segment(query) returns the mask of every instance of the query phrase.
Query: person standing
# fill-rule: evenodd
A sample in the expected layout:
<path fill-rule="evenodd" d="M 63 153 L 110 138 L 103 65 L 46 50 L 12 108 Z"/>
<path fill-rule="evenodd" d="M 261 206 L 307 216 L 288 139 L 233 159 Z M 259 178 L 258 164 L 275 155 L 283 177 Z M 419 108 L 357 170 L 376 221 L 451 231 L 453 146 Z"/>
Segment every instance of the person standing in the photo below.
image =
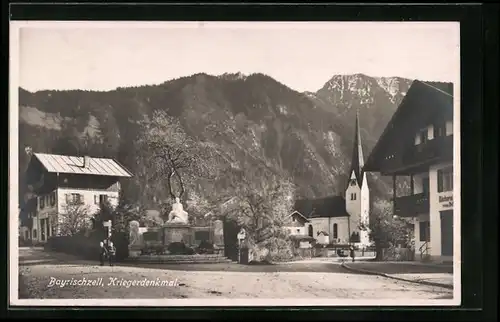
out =
<path fill-rule="evenodd" d="M 101 251 L 100 256 L 100 263 L 102 267 L 104 264 L 105 259 L 107 259 L 109 263 L 110 266 L 113 266 L 113 263 L 116 252 L 116 249 L 113 243 L 110 239 L 109 237 L 100 242 Z"/>
<path fill-rule="evenodd" d="M 350 251 L 350 257 L 352 258 L 352 262 L 355 262 L 355 250 L 353 245 L 350 245 L 349 249 Z"/>

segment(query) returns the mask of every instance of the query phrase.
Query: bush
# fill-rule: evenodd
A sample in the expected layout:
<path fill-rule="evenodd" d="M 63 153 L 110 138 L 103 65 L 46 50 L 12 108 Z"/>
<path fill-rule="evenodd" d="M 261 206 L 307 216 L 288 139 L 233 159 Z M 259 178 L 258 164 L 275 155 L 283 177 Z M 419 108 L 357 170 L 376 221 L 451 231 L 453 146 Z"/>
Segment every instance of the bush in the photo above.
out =
<path fill-rule="evenodd" d="M 173 242 L 168 245 L 167 249 L 171 255 L 191 255 L 195 254 L 194 248 L 188 247 L 182 242 Z"/>
<path fill-rule="evenodd" d="M 214 252 L 214 247 L 212 242 L 208 241 L 205 240 L 201 242 L 197 248 L 197 253 L 202 254 L 213 254 Z"/>
<path fill-rule="evenodd" d="M 269 251 L 264 259 L 270 262 L 276 262 L 289 261 L 294 257 L 293 252 L 293 248 L 291 242 L 287 239 L 273 237 L 269 239 L 266 245 Z"/>
<path fill-rule="evenodd" d="M 78 256 L 85 259 L 94 260 L 99 260 L 101 250 L 100 243 L 104 238 L 104 233 L 100 231 L 93 231 L 87 237 L 83 234 L 78 234 L 71 236 L 58 236 L 50 237 L 45 245 L 45 248 L 50 250 Z M 116 260 L 122 260 L 128 257 L 128 236 L 124 233 L 114 233 L 111 238 L 116 248 Z"/>
<path fill-rule="evenodd" d="M 116 232 L 112 235 L 111 239 L 116 249 L 116 253 L 115 258 L 117 261 L 125 259 L 129 256 L 128 250 L 128 246 L 129 242 L 128 235 L 124 232 Z"/>

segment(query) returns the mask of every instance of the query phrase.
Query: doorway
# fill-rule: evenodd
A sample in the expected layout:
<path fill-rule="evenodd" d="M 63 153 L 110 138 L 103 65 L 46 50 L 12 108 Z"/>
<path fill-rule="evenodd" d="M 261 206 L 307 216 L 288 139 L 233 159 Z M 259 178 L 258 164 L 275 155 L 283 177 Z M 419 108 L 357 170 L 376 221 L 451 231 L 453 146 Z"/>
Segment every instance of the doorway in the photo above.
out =
<path fill-rule="evenodd" d="M 453 256 L 453 210 L 449 210 L 440 212 L 441 226 L 441 252 L 442 256 Z"/>

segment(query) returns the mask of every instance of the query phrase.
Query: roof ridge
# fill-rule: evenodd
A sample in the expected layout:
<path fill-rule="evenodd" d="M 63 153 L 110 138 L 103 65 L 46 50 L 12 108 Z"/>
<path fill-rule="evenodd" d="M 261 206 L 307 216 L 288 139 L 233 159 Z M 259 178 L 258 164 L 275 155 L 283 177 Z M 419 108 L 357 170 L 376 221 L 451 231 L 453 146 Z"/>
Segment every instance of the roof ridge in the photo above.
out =
<path fill-rule="evenodd" d="M 451 82 L 434 82 L 418 81 L 421 83 L 438 91 L 442 93 L 451 97 L 453 97 L 453 95 L 431 84 L 434 83 L 445 84 L 453 86 L 453 83 Z"/>

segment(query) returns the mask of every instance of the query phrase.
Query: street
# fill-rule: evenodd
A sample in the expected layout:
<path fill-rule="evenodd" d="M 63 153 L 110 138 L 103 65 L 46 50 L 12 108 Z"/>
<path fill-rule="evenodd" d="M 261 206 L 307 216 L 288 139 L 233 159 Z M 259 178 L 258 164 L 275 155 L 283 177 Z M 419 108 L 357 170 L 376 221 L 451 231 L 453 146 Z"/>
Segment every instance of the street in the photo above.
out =
<path fill-rule="evenodd" d="M 427 286 L 389 279 L 384 277 L 351 273 L 342 268 L 338 262 L 310 263 L 292 263 L 273 265 L 241 265 L 233 263 L 209 264 L 133 265 L 99 266 L 98 262 L 81 260 L 69 255 L 57 253 L 49 253 L 40 248 L 20 248 L 19 261 L 19 298 L 46 299 L 149 299 L 169 298 L 174 299 L 191 298 L 296 298 L 377 299 L 451 299 L 453 295 L 451 290 L 433 286 Z"/>

